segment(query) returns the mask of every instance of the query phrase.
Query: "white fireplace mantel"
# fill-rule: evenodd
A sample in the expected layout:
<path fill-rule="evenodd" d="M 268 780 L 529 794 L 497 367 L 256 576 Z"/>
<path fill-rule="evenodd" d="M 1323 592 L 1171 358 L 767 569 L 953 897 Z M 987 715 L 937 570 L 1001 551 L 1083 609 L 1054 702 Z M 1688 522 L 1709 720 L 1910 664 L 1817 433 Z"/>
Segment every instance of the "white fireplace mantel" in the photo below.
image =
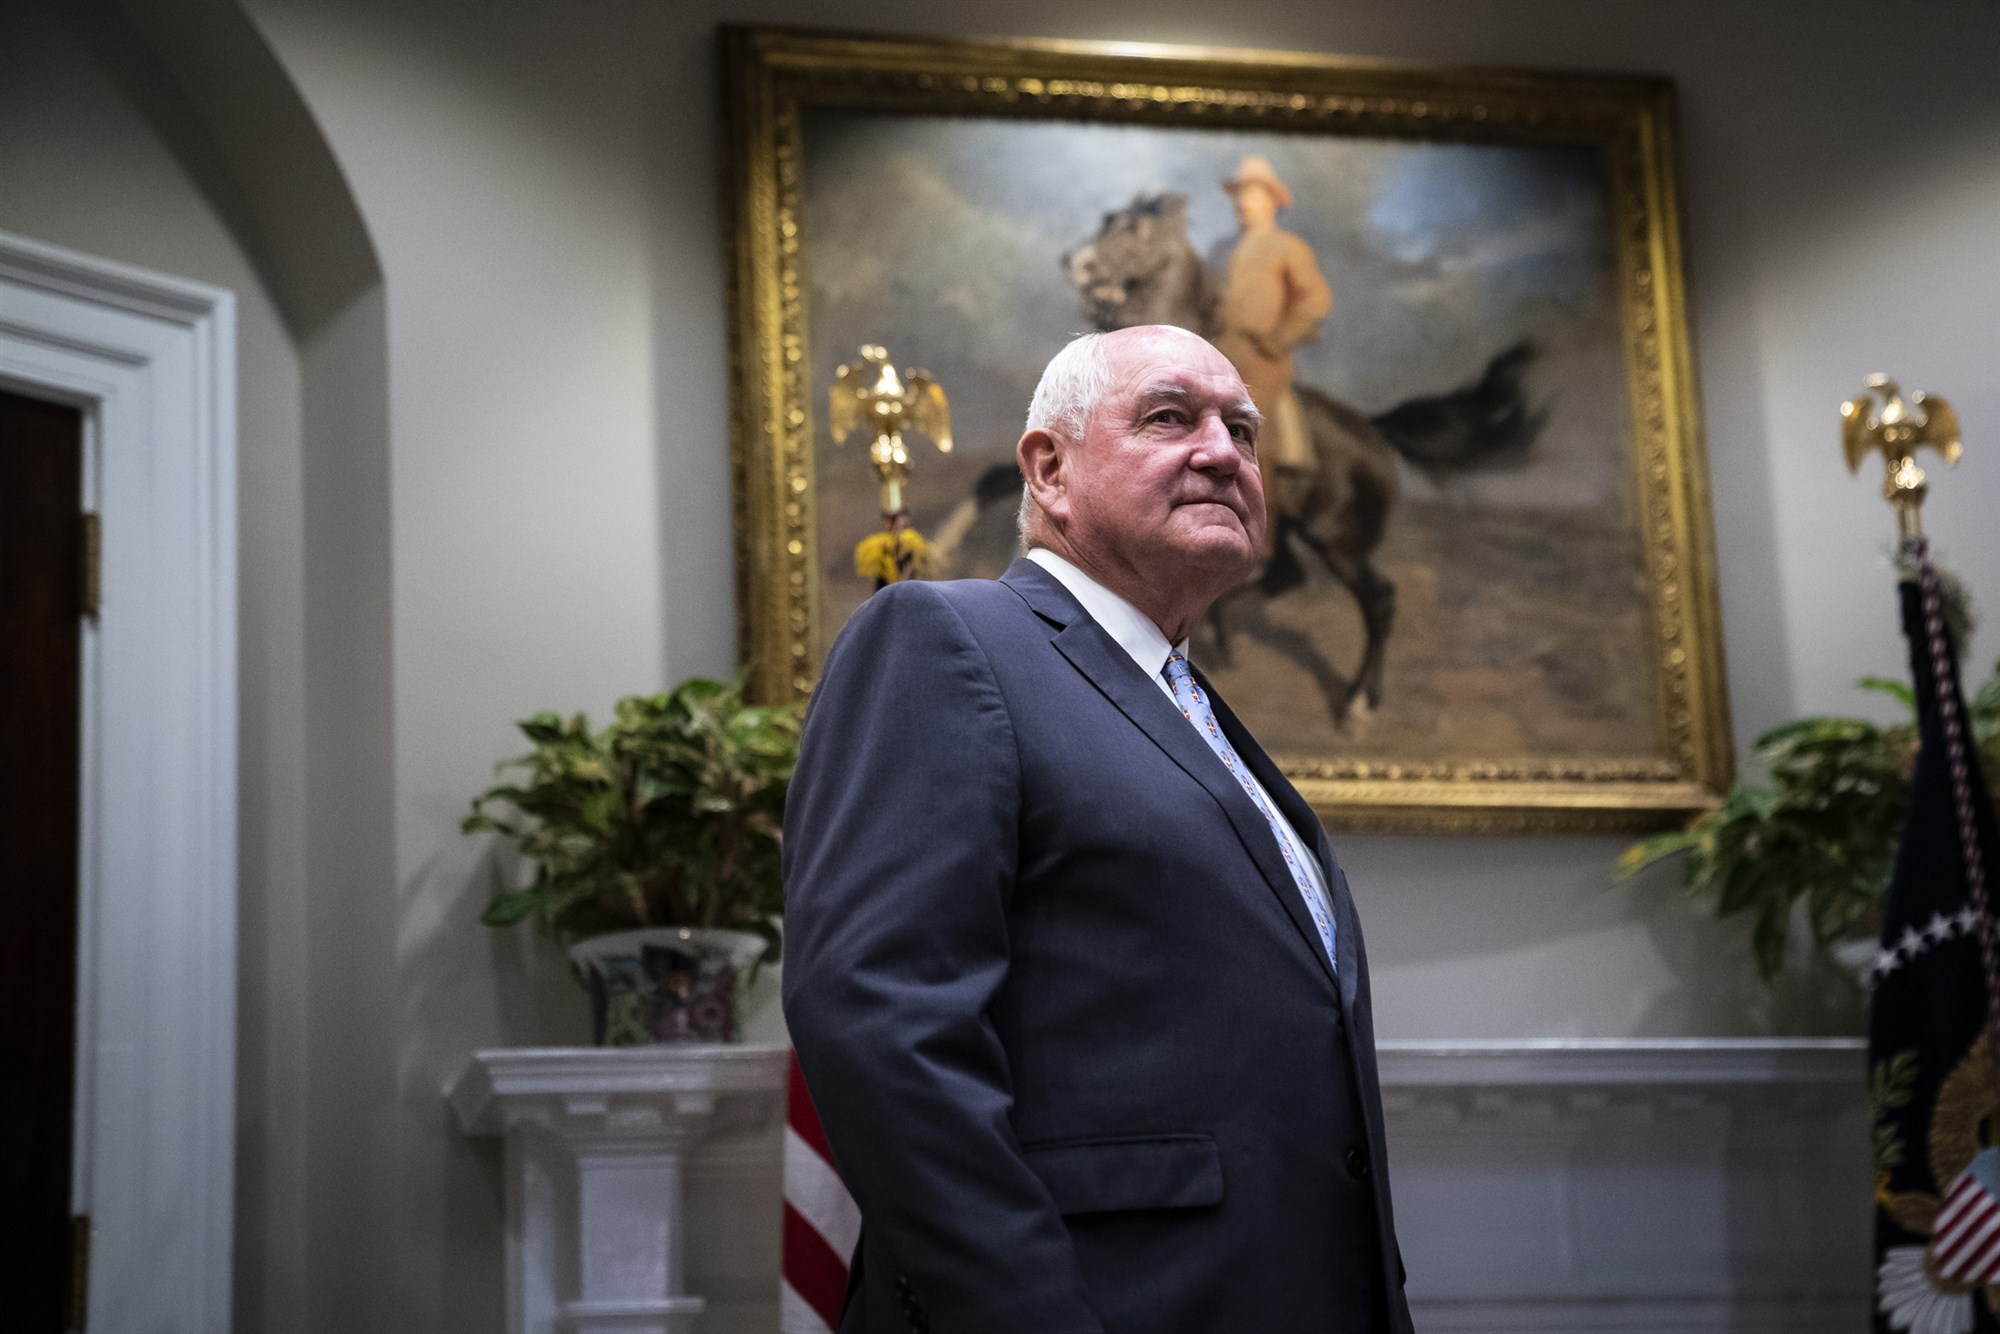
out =
<path fill-rule="evenodd" d="M 1398 1226 L 1417 1326 L 1428 1334 L 1602 1334 L 1814 1334 L 1865 1327 L 1869 1303 L 1869 1191 L 1865 1046 L 1858 1038 L 1382 1041 L 1377 1048 Z M 784 1048 L 657 1048 L 610 1051 L 492 1051 L 479 1054 L 449 1096 L 471 1133 L 507 1136 L 509 1333 L 768 1334 L 776 1325 Z"/>
<path fill-rule="evenodd" d="M 1870 1188 L 1865 1042 L 1857 1038 L 1383 1041 L 1377 1051 L 1399 1231 L 1417 1327 L 1429 1334 L 1619 1330 L 1623 1334 L 1813 1334 L 1866 1328 L 1870 1296 Z"/>
<path fill-rule="evenodd" d="M 683 1189 L 690 1152 L 702 1141 L 768 1129 L 782 1118 L 787 1056 L 781 1046 L 688 1044 L 616 1049 L 509 1049 L 478 1052 L 446 1095 L 463 1128 L 470 1134 L 504 1136 L 506 1164 L 507 1334 L 689 1334 L 708 1303 L 688 1289 Z"/>

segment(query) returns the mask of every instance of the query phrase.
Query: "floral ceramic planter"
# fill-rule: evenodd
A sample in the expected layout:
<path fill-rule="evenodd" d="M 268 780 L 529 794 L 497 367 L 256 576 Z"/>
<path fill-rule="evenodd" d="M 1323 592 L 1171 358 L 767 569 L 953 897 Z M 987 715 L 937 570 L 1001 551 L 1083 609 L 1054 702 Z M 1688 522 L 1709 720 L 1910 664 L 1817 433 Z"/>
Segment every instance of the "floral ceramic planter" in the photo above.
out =
<path fill-rule="evenodd" d="M 739 1001 L 749 972 L 766 947 L 766 941 L 753 934 L 725 929 L 668 927 L 631 930 L 590 938 L 570 947 L 570 956 L 583 974 L 590 989 L 594 1040 L 600 1046 L 632 1046 L 666 1042 L 724 1043 L 737 1041 Z"/>

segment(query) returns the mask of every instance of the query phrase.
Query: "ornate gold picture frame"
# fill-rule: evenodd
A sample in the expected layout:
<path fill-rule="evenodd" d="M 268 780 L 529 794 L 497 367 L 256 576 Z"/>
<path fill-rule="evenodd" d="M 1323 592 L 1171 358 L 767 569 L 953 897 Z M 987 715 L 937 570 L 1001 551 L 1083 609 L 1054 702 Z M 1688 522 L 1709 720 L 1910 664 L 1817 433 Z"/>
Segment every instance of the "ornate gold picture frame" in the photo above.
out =
<path fill-rule="evenodd" d="M 1044 42 L 967 43 L 733 27 L 724 31 L 739 648 L 764 699 L 809 693 L 825 646 L 871 586 L 853 568 L 853 546 L 878 523 L 865 449 L 835 447 L 824 416 L 830 378 L 861 342 L 886 344 L 895 366 L 925 366 L 952 395 L 954 454 L 914 456 L 909 514 L 938 545 L 933 577 L 997 574 L 1011 554 L 1011 452 L 1038 369 L 1068 338 L 1154 299 L 1166 255 L 1218 302 L 1183 301 L 1166 320 L 1201 328 L 1234 282 L 1229 184 L 1263 172 L 1285 180 L 1283 224 L 1316 256 L 1333 308 L 1295 363 L 1323 481 L 1295 501 L 1264 578 L 1221 603 L 1195 658 L 1331 826 L 1382 830 L 1623 831 L 1663 824 L 1714 802 L 1732 770 L 1706 476 L 1685 322 L 1671 85 L 1650 77 L 1405 68 L 1333 57 Z"/>

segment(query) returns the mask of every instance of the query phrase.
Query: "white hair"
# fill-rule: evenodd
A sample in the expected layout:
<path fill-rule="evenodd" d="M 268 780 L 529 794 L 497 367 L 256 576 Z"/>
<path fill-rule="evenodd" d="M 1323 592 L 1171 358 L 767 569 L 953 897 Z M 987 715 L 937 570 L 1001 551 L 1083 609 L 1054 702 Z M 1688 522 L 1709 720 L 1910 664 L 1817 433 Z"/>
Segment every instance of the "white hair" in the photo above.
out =
<path fill-rule="evenodd" d="M 1111 373 L 1109 358 L 1102 345 L 1104 333 L 1085 333 L 1066 344 L 1046 366 L 1032 398 L 1026 420 L 1026 430 L 1044 430 L 1072 444 L 1081 440 L 1091 413 L 1110 385 Z"/>
<path fill-rule="evenodd" d="M 1066 344 L 1045 368 L 1031 400 L 1026 422 L 1027 431 L 1043 430 L 1073 446 L 1082 440 L 1090 417 L 1112 383 L 1110 359 L 1102 344 L 1106 332 L 1079 334 Z M 1035 506 L 1030 488 L 1024 483 L 1016 528 L 1025 547 Z M 1177 326 L 1155 326 L 1160 331 L 1182 335 L 1212 347 L 1201 335 Z"/>
<path fill-rule="evenodd" d="M 1079 334 L 1063 347 L 1046 366 L 1031 399 L 1026 421 L 1026 431 L 1043 430 L 1071 445 L 1081 442 L 1090 416 L 1111 383 L 1110 359 L 1102 346 L 1103 332 Z M 1025 547 L 1035 506 L 1031 488 L 1024 482 L 1016 528 Z"/>

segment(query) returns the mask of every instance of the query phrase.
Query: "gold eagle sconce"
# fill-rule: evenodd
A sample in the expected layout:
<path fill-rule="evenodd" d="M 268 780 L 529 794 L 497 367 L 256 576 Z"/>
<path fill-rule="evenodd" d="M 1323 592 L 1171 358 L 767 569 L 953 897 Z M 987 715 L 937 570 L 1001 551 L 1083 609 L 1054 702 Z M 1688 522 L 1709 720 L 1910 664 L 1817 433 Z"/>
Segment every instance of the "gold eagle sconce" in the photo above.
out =
<path fill-rule="evenodd" d="M 1867 378 L 1869 392 L 1848 399 L 1841 405 L 1843 450 L 1850 472 L 1858 472 L 1867 453 L 1880 452 L 1886 468 L 1883 496 L 1896 509 L 1899 541 L 1906 543 L 1922 536 L 1920 511 L 1928 489 L 1925 473 L 1915 462 L 1915 450 L 1927 446 L 1940 454 L 1948 465 L 1956 465 L 1963 451 L 1957 414 L 1945 398 L 1914 390 L 1906 401 L 1895 381 L 1879 373 Z"/>

